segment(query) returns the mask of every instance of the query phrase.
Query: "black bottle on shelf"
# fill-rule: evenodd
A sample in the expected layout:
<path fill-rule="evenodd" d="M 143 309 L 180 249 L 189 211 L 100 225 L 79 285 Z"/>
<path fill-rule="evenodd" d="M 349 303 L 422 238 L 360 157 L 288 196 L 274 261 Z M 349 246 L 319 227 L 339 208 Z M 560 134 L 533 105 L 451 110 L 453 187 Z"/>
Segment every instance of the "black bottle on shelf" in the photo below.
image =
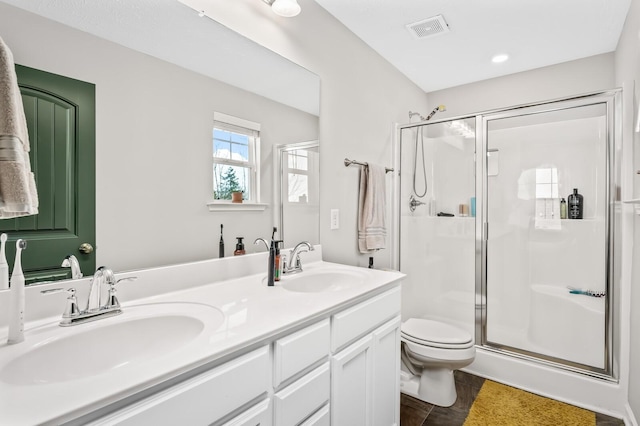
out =
<path fill-rule="evenodd" d="M 568 211 L 568 219 L 583 219 L 584 203 L 582 195 L 578 193 L 578 188 L 573 188 L 573 194 L 571 194 L 567 197 Z"/>

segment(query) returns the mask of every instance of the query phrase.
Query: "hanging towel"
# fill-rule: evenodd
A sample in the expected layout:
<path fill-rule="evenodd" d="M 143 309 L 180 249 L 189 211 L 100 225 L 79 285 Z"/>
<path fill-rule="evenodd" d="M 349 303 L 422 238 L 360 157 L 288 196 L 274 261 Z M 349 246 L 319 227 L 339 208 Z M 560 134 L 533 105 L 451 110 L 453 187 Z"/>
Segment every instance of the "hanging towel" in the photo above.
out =
<path fill-rule="evenodd" d="M 29 154 L 30 148 L 26 121 L 20 92 L 17 82 L 12 52 L 0 37 L 0 219 L 38 214 L 38 199 L 34 177 L 30 167 Z"/>
<path fill-rule="evenodd" d="M 362 167 L 360 173 L 359 203 L 358 206 L 358 245 L 360 253 L 368 253 L 386 248 L 386 230 L 385 223 L 386 201 L 386 179 L 385 181 L 386 170 L 384 166 L 369 164 Z"/>

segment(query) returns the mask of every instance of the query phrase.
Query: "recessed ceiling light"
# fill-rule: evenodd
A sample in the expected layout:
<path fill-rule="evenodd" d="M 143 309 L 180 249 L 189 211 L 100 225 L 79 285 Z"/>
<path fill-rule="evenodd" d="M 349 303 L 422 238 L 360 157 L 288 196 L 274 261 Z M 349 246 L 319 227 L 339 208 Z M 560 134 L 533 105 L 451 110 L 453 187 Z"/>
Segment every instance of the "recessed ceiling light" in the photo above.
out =
<path fill-rule="evenodd" d="M 492 57 L 492 62 L 495 63 L 501 63 L 507 61 L 509 58 L 510 57 L 506 54 L 499 54 Z"/>

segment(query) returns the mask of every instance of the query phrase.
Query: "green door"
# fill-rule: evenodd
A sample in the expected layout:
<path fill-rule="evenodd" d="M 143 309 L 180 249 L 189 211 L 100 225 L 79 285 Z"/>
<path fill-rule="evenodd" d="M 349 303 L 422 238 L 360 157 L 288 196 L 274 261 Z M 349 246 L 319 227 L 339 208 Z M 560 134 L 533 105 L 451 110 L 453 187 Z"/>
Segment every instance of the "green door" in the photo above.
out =
<path fill-rule="evenodd" d="M 17 65 L 16 70 L 23 101 L 31 145 L 30 159 L 36 182 L 39 199 L 39 214 L 31 216 L 0 221 L 0 231 L 7 233 L 9 237 L 7 244 L 7 261 L 12 271 L 15 254 L 15 241 L 19 238 L 27 240 L 27 249 L 23 252 L 22 263 L 27 283 L 68 278 L 70 274 L 69 268 L 61 268 L 62 259 L 71 253 L 76 256 L 85 275 L 92 275 L 95 269 L 95 252 L 83 253 L 79 249 L 85 242 L 95 248 L 95 85 L 49 73 Z"/>

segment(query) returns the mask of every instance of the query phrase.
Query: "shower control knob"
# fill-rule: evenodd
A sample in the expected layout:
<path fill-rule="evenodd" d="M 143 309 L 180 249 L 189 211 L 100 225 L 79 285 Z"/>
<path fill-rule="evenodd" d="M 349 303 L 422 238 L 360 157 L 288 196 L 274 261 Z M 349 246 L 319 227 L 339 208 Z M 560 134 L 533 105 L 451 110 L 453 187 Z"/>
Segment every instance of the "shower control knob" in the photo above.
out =
<path fill-rule="evenodd" d="M 89 254 L 93 252 L 94 250 L 93 246 L 89 243 L 82 243 L 78 250 L 83 253 L 85 254 Z"/>

